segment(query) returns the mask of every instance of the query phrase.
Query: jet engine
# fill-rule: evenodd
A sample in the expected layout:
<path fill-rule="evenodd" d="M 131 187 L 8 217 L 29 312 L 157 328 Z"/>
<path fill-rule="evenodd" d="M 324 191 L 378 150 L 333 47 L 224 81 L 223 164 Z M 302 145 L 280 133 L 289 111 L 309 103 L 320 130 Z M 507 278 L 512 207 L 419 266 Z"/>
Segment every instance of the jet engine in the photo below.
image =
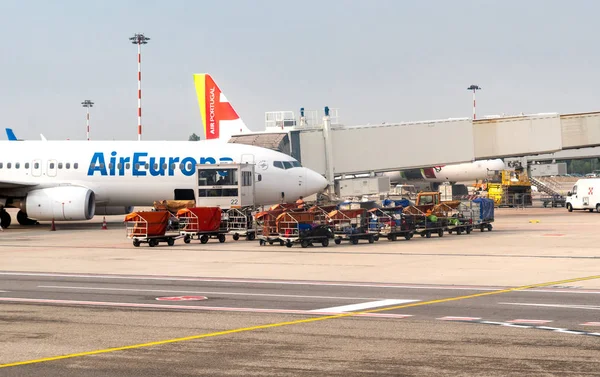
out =
<path fill-rule="evenodd" d="M 105 206 L 99 205 L 101 206 L 96 206 L 95 211 L 95 215 L 105 216 L 112 215 L 124 215 L 133 212 L 134 207 L 132 206 Z"/>
<path fill-rule="evenodd" d="M 24 208 L 21 209 L 27 213 L 27 217 L 39 220 L 55 220 L 59 221 L 72 220 L 89 220 L 94 216 L 95 210 L 95 195 L 93 191 L 84 187 L 72 186 L 62 186 L 50 188 L 34 190 L 29 192 L 24 202 Z"/>

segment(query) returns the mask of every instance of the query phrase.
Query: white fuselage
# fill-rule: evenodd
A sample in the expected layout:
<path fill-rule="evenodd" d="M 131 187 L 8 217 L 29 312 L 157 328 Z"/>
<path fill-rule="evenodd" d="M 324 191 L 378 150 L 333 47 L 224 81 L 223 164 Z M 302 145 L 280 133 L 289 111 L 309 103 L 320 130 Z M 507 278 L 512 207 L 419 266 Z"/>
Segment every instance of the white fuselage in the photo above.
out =
<path fill-rule="evenodd" d="M 174 189 L 195 189 L 195 176 L 196 164 L 207 164 L 232 162 L 239 163 L 256 163 L 255 173 L 262 175 L 256 183 L 256 204 L 261 205 L 277 203 L 283 201 L 295 201 L 300 196 L 307 196 L 321 191 L 328 184 L 324 178 L 312 170 L 302 167 L 290 156 L 269 149 L 239 144 L 230 144 L 213 141 L 184 142 L 172 141 L 8 141 L 0 143 L 0 199 L 24 198 L 28 191 L 65 185 L 80 186 L 92 190 L 95 194 L 96 203 L 108 206 L 148 206 L 157 200 L 174 199 Z M 287 169 L 275 167 L 274 161 L 287 161 Z M 291 168 L 289 162 L 296 163 Z"/>
<path fill-rule="evenodd" d="M 418 169 L 414 169 L 401 172 L 389 172 L 384 174 L 390 177 L 390 181 L 394 184 L 409 180 L 420 180 L 430 182 L 436 182 L 440 183 L 449 182 L 462 182 L 488 179 L 490 172 L 502 170 L 506 167 L 504 163 L 501 159 L 495 159 L 493 160 L 487 160 L 477 161 L 470 163 L 453 164 L 434 168 Z"/>

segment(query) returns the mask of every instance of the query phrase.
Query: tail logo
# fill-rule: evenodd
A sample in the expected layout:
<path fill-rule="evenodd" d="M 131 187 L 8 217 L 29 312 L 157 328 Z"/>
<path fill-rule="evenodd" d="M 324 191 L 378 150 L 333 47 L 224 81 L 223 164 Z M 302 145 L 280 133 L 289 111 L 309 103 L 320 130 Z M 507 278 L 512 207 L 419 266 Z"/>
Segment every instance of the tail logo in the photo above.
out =
<path fill-rule="evenodd" d="M 218 139 L 220 136 L 220 121 L 230 121 L 239 119 L 238 115 L 209 74 L 194 74 L 195 85 L 198 97 L 202 120 L 206 139 Z"/>

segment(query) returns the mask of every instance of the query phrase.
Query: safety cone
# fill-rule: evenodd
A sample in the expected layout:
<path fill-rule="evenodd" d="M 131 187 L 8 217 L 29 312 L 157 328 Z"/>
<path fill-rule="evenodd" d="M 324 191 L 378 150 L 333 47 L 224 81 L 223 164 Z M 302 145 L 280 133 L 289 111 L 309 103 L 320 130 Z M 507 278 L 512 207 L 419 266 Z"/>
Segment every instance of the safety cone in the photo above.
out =
<path fill-rule="evenodd" d="M 50 231 L 56 231 L 55 223 L 54 218 L 52 220 L 51 227 Z"/>
<path fill-rule="evenodd" d="M 103 217 L 102 230 L 108 230 L 107 225 L 105 218 L 106 217 Z"/>

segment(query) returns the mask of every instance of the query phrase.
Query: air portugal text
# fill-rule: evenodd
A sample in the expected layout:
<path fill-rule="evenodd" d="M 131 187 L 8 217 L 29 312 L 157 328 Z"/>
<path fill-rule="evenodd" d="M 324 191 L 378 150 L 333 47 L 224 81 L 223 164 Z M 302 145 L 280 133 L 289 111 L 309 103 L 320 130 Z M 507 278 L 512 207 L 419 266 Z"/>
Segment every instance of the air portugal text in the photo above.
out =
<path fill-rule="evenodd" d="M 179 170 L 184 176 L 192 176 L 195 172 L 196 164 L 217 164 L 217 159 L 213 157 L 200 157 L 198 160 L 192 157 L 149 157 L 147 152 L 134 152 L 132 157 L 127 157 L 117 156 L 117 152 L 112 151 L 107 163 L 103 152 L 95 152 L 90 163 L 87 176 L 92 176 L 96 174 L 102 176 L 124 176 L 130 172 L 132 176 L 175 176 L 175 171 Z M 230 163 L 234 160 L 229 157 L 222 157 L 218 159 L 219 163 Z"/>

